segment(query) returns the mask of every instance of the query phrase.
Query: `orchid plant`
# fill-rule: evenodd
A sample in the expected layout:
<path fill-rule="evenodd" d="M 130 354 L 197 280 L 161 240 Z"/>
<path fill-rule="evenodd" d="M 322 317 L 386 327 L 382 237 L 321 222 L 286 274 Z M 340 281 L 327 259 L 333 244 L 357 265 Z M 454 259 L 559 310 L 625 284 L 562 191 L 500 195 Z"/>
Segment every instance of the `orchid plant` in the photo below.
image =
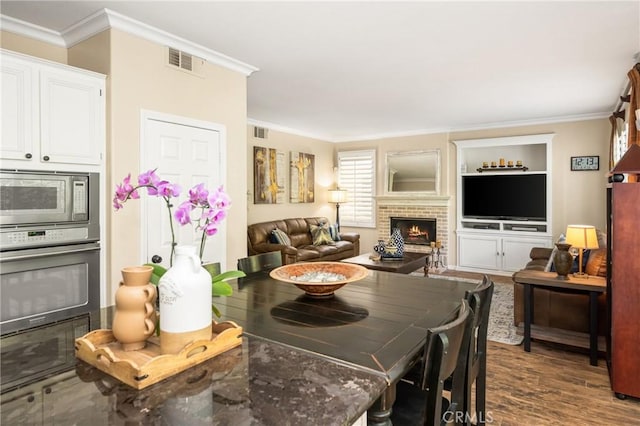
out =
<path fill-rule="evenodd" d="M 231 201 L 229 197 L 224 191 L 222 186 L 211 192 L 201 183 L 196 185 L 188 191 L 188 199 L 179 204 L 173 213 L 174 202 L 180 195 L 182 190 L 180 186 L 160 178 L 156 173 L 156 168 L 140 174 L 135 187 L 131 182 L 131 174 L 126 175 L 121 184 L 116 185 L 113 206 L 116 211 L 124 207 L 124 203 L 131 199 L 140 199 L 139 190 L 146 189 L 147 195 L 163 198 L 167 209 L 172 240 L 171 247 L 170 266 L 172 266 L 176 242 L 175 238 L 174 219 L 181 225 L 193 224 L 196 232 L 201 232 L 199 247 L 199 255 L 202 260 L 207 237 L 215 235 L 218 231 L 220 223 L 227 217 L 227 211 L 231 205 Z M 242 271 L 229 271 L 214 276 L 205 264 L 205 267 L 212 274 L 213 295 L 220 296 L 232 294 L 232 289 L 226 280 L 246 276 Z M 157 285 L 160 278 L 167 270 L 160 265 L 152 264 L 154 270 L 151 281 Z M 219 311 L 213 307 L 215 314 L 220 317 Z"/>

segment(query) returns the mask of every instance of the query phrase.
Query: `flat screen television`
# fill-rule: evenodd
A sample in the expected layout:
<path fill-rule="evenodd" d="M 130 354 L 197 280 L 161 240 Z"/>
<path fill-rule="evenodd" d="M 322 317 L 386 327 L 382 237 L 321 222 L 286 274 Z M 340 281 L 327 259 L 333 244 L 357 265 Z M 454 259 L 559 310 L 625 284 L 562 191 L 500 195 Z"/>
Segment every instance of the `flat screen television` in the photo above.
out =
<path fill-rule="evenodd" d="M 462 216 L 468 218 L 505 220 L 546 221 L 546 174 L 529 174 L 486 175 L 462 176 Z"/>

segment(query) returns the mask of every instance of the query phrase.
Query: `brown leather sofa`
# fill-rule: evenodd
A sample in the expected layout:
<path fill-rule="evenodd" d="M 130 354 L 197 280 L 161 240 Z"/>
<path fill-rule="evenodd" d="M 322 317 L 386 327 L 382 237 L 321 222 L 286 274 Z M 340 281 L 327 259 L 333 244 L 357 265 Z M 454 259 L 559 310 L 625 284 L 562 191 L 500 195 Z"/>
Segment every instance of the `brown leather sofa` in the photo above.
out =
<path fill-rule="evenodd" d="M 298 262 L 329 261 L 335 261 L 359 255 L 359 243 L 360 235 L 356 233 L 340 233 L 340 241 L 335 241 L 333 245 L 313 245 L 312 236 L 310 230 L 310 225 L 318 225 L 330 222 L 324 217 L 312 217 L 308 218 L 292 218 L 252 224 L 248 226 L 247 244 L 249 255 L 275 251 L 281 251 L 283 264 L 289 264 Z M 271 242 L 271 232 L 277 228 L 285 232 L 291 240 L 291 245 L 284 245 Z"/>
<path fill-rule="evenodd" d="M 542 288 L 535 286 L 533 290 L 533 325 L 582 333 L 589 333 L 589 300 L 585 295 L 554 288 Z M 598 230 L 599 249 L 593 250 L 589 253 L 584 271 L 590 275 L 606 277 L 606 235 Z M 524 269 L 544 271 L 552 252 L 552 248 L 542 248 L 536 247 L 531 250 L 530 255 L 531 260 L 527 264 Z M 514 282 L 514 322 L 516 326 L 524 324 L 524 286 Z M 598 307 L 599 335 L 604 336 L 606 332 L 606 293 L 599 295 Z"/>

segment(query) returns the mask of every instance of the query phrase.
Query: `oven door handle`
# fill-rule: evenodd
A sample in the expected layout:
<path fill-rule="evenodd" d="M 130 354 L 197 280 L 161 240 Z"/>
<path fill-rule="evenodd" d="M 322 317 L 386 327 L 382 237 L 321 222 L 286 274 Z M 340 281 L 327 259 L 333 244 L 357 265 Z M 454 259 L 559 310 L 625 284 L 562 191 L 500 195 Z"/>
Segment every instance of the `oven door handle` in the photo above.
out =
<path fill-rule="evenodd" d="M 39 249 L 38 252 L 31 252 L 29 253 L 4 256 L 1 257 L 2 262 L 21 260 L 36 258 L 41 258 L 47 256 L 52 256 L 64 254 L 79 253 L 93 251 L 100 251 L 100 244 L 92 244 L 74 248 L 65 247 L 57 250 L 46 249 L 46 250 Z"/>

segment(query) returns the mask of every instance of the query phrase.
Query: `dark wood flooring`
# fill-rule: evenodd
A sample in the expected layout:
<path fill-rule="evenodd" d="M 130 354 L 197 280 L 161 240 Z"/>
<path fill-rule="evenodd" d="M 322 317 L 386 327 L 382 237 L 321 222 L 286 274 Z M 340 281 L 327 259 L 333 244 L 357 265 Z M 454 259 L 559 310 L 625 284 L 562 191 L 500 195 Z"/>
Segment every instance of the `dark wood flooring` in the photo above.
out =
<path fill-rule="evenodd" d="M 605 360 L 601 358 L 598 366 L 590 366 L 587 353 L 572 350 L 568 350 L 560 345 L 533 341 L 530 353 L 524 352 L 522 345 L 513 346 L 492 342 L 488 342 L 487 373 L 487 423 L 494 425 L 512 426 L 535 425 L 640 425 L 640 400 L 631 398 L 620 400 L 612 393 Z M 480 274 L 446 271 L 444 275 L 455 275 L 479 279 Z M 512 278 L 501 276 L 491 276 L 496 281 L 508 283 Z"/>

